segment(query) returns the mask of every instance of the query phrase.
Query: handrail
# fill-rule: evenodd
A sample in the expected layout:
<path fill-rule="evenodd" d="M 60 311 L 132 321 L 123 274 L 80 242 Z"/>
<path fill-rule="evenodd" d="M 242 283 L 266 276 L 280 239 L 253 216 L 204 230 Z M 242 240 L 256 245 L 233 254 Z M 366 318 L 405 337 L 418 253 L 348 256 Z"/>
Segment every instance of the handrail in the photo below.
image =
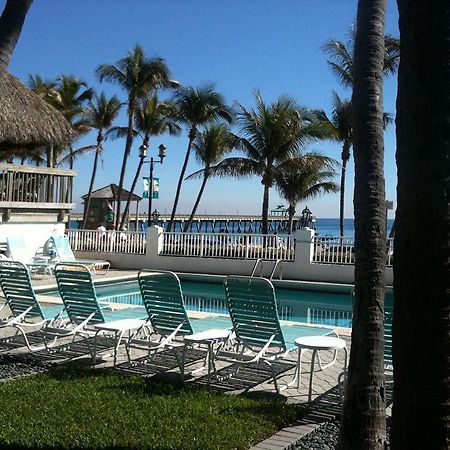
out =
<path fill-rule="evenodd" d="M 271 273 L 269 279 L 272 280 L 276 271 L 276 270 L 279 265 L 281 269 L 280 274 L 280 280 L 282 279 L 283 269 L 283 262 L 281 259 L 277 259 L 275 263 Z"/>
<path fill-rule="evenodd" d="M 74 177 L 78 174 L 75 170 L 67 169 L 55 168 L 32 166 L 12 164 L 0 163 L 0 171 L 16 172 L 23 173 L 43 174 L 50 175 L 54 175 Z"/>
<path fill-rule="evenodd" d="M 258 258 L 255 263 L 252 271 L 250 276 L 253 277 L 254 277 L 256 272 L 257 267 L 261 262 L 261 272 L 260 276 L 262 275 L 263 265 L 263 260 L 260 258 Z"/>

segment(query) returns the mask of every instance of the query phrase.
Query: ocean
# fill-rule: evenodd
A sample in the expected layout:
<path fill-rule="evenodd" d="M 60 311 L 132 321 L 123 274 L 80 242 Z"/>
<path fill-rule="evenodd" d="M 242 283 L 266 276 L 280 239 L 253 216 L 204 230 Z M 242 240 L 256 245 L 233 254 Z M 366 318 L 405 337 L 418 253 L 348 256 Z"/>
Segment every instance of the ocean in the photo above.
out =
<path fill-rule="evenodd" d="M 321 236 L 339 236 L 339 219 L 333 218 L 316 218 L 316 233 Z M 344 233 L 346 237 L 354 237 L 354 219 L 344 219 Z M 394 221 L 393 219 L 392 219 L 388 219 L 388 236 L 390 232 Z M 78 223 L 75 221 L 70 221 L 70 228 L 74 229 L 78 228 Z M 146 229 L 146 223 L 143 228 Z"/>

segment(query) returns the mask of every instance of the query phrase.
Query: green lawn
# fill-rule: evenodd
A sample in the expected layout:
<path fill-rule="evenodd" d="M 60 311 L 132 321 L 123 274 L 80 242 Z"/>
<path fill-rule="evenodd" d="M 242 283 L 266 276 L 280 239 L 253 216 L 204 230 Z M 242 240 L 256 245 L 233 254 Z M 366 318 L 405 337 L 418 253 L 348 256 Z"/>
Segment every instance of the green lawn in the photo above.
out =
<path fill-rule="evenodd" d="M 221 394 L 205 388 L 148 378 L 121 375 L 110 370 L 79 368 L 58 368 L 46 373 L 0 384 L 0 448 L 141 448 L 165 450 L 218 449 L 245 449 L 269 436 L 301 415 L 300 408 L 279 401 Z"/>

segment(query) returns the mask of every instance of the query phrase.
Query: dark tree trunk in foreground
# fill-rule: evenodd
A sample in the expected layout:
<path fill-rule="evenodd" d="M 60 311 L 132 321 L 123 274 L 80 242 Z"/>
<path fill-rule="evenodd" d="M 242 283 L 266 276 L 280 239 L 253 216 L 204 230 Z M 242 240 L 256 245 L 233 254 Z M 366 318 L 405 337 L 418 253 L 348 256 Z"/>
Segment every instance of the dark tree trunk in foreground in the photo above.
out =
<path fill-rule="evenodd" d="M 392 448 L 397 450 L 434 449 L 450 449 L 450 216 L 450 2 L 446 0 L 398 0 L 401 49 L 397 106 L 397 158 L 398 174 L 394 272 L 394 292 L 395 296 L 393 334 L 394 394 Z"/>
<path fill-rule="evenodd" d="M 196 126 L 192 126 L 189 133 L 189 141 L 184 161 L 177 185 L 176 193 L 169 223 L 168 222 L 167 230 L 169 233 L 172 229 L 176 213 L 178 203 L 181 191 L 182 184 L 184 179 L 190 155 L 193 142 L 197 134 Z"/>
<path fill-rule="evenodd" d="M 338 449 L 384 449 L 386 441 L 384 360 L 384 306 L 386 247 L 384 174 L 383 117 L 382 91 L 383 73 L 385 0 L 359 0 L 358 5 L 353 99 L 353 111 L 355 175 L 354 207 L 355 223 L 355 293 L 350 360 L 338 444 Z"/>
<path fill-rule="evenodd" d="M 26 15 L 31 5 L 33 0 L 7 0 L 6 4 L 0 19 L 0 81 L 6 73 L 8 65 L 20 35 Z"/>

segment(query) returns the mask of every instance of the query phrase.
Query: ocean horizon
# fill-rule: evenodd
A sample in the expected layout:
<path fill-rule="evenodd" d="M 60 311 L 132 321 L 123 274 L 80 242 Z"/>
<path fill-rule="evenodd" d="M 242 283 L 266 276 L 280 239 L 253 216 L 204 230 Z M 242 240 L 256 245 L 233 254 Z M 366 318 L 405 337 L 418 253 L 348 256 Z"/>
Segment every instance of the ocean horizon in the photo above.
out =
<path fill-rule="evenodd" d="M 316 231 L 317 235 L 324 236 L 332 236 L 337 237 L 340 235 L 339 230 L 339 218 L 316 218 Z M 354 219 L 346 218 L 344 221 L 344 235 L 347 237 L 354 237 Z M 78 229 L 78 221 L 70 220 L 70 229 Z M 388 236 L 391 231 L 394 219 L 388 219 Z M 147 227 L 145 223 L 143 231 L 145 231 Z"/>

